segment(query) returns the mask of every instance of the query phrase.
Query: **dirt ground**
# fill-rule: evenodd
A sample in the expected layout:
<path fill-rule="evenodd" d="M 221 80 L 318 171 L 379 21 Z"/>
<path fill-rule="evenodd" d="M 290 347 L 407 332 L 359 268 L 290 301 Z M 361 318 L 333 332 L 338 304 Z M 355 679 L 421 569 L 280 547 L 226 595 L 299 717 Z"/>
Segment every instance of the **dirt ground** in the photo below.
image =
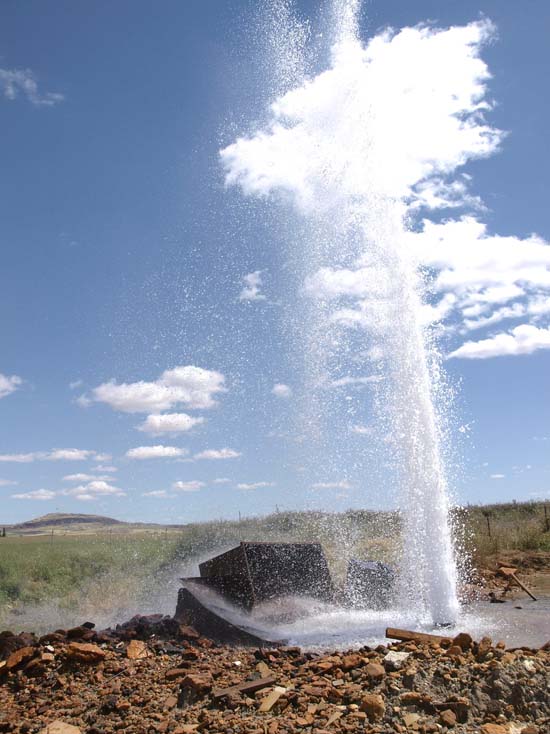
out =
<path fill-rule="evenodd" d="M 120 731 L 135 734 L 191 734 L 197 732 L 284 734 L 291 731 L 318 734 L 361 731 L 367 734 L 405 733 L 548 734 L 550 730 L 550 643 L 539 649 L 507 649 L 487 638 L 475 642 L 466 633 L 450 639 L 408 641 L 361 650 L 314 653 L 292 647 L 240 648 L 218 645 L 172 619 L 158 616 L 137 617 L 114 630 L 96 632 L 90 624 L 37 638 L 29 634 L 0 633 L 0 732 L 67 734 L 108 734 Z"/>

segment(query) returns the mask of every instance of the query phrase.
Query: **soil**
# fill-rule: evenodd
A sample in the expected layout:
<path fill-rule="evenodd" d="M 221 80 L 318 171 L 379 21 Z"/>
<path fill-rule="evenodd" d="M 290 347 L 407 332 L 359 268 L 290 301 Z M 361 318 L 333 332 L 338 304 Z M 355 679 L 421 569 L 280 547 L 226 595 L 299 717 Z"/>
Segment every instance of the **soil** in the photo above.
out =
<path fill-rule="evenodd" d="M 172 619 L 155 615 L 151 617 L 137 617 L 115 629 L 96 632 L 91 623 L 69 630 L 60 630 L 39 638 L 29 634 L 0 633 L 0 732 L 59 734 L 108 734 L 119 731 L 134 734 L 191 734 L 195 732 L 223 732 L 227 734 L 284 734 L 291 731 L 318 734 L 361 731 L 367 734 L 401 733 L 549 734 L 550 730 L 550 642 L 540 648 L 505 649 L 503 643 L 494 644 L 488 637 L 476 642 L 466 633 L 451 639 L 409 641 L 351 651 L 312 653 L 295 647 L 239 648 L 216 644 Z"/>

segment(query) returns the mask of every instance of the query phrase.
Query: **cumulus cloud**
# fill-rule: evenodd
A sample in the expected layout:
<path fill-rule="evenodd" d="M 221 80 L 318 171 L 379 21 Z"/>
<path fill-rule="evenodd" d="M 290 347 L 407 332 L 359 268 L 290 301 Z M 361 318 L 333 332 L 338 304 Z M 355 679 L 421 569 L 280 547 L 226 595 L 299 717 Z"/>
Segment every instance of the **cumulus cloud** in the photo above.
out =
<path fill-rule="evenodd" d="M 45 458 L 50 461 L 83 461 L 95 456 L 95 451 L 70 448 L 68 449 L 53 449 Z"/>
<path fill-rule="evenodd" d="M 325 482 L 318 482 L 311 485 L 313 489 L 350 489 L 352 486 L 349 481 L 345 480 L 339 480 L 341 481 Z"/>
<path fill-rule="evenodd" d="M 260 482 L 248 483 L 241 483 L 237 484 L 237 488 L 241 490 L 255 490 L 261 488 L 272 487 L 276 486 L 276 482 L 258 481 Z"/>
<path fill-rule="evenodd" d="M 218 478 L 214 479 L 213 483 L 218 485 L 230 483 L 232 480 L 228 478 L 224 477 L 220 477 L 222 478 Z"/>
<path fill-rule="evenodd" d="M 242 454 L 230 448 L 223 448 L 218 450 L 211 449 L 205 450 L 194 455 L 194 458 L 198 460 L 206 459 L 213 460 L 219 460 L 236 458 L 241 456 Z"/>
<path fill-rule="evenodd" d="M 172 485 L 173 489 L 177 491 L 190 492 L 195 492 L 206 486 L 204 482 L 196 480 L 190 480 L 186 481 L 177 481 Z"/>
<path fill-rule="evenodd" d="M 139 460 L 157 458 L 175 458 L 184 456 L 188 454 L 188 450 L 172 446 L 156 445 L 151 446 L 142 446 L 131 449 L 126 452 L 126 457 Z"/>
<path fill-rule="evenodd" d="M 527 355 L 541 349 L 550 349 L 550 328 L 541 328 L 528 324 L 522 324 L 505 333 L 499 333 L 491 337 L 477 341 L 468 341 L 450 354 L 448 358 L 485 359 L 500 356 L 508 356 Z"/>
<path fill-rule="evenodd" d="M 5 98 L 9 100 L 14 100 L 21 94 L 32 104 L 36 106 L 52 106 L 64 100 L 63 94 L 50 92 L 42 93 L 39 92 L 38 86 L 34 73 L 29 69 L 4 69 L 0 68 L 0 88 L 3 92 Z"/>
<path fill-rule="evenodd" d="M 494 480 L 497 480 L 505 478 L 505 475 L 500 473 L 490 474 L 490 478 Z"/>
<path fill-rule="evenodd" d="M 96 480 L 105 480 L 109 478 L 105 476 L 100 476 L 83 473 L 74 473 L 76 474 L 67 475 L 63 477 L 63 481 L 70 482 L 84 482 Z"/>
<path fill-rule="evenodd" d="M 450 174 L 469 159 L 487 156 L 498 148 L 502 134 L 485 123 L 483 114 L 490 106 L 485 97 L 489 71 L 479 56 L 481 45 L 490 38 L 494 30 L 487 20 L 465 26 L 437 29 L 425 27 L 405 28 L 398 32 L 387 31 L 376 36 L 364 47 L 357 41 L 349 38 L 333 47 L 331 64 L 327 70 L 280 97 L 271 105 L 271 119 L 265 129 L 248 138 L 240 138 L 220 152 L 228 185 L 239 185 L 247 195 L 266 196 L 276 191 L 290 193 L 299 209 L 326 211 L 346 203 L 378 197 L 406 201 L 409 206 L 442 207 L 464 202 L 466 182 L 462 179 L 450 179 Z"/>
<path fill-rule="evenodd" d="M 58 495 L 70 496 L 82 501 L 89 501 L 109 496 L 118 496 L 116 497 L 126 496 L 126 492 L 118 487 L 112 485 L 107 481 L 95 479 L 84 484 L 68 489 L 60 491 Z"/>
<path fill-rule="evenodd" d="M 54 499 L 56 495 L 56 492 L 50 490 L 42 489 L 38 489 L 24 493 L 20 493 L 11 495 L 11 497 L 15 499 L 30 500 L 48 501 Z"/>
<path fill-rule="evenodd" d="M 118 471 L 117 467 L 110 465 L 97 465 L 96 468 L 97 471 L 109 473 L 114 473 Z"/>
<path fill-rule="evenodd" d="M 8 376 L 0 373 L 0 399 L 5 397 L 11 394 L 17 390 L 21 385 L 23 381 L 20 377 L 16 375 Z"/>
<path fill-rule="evenodd" d="M 239 295 L 239 301 L 266 301 L 266 296 L 261 292 L 261 288 L 263 285 L 263 281 L 261 275 L 263 271 L 259 270 L 246 274 L 243 278 L 244 286 Z"/>
<path fill-rule="evenodd" d="M 175 434 L 189 431 L 196 425 L 204 423 L 205 419 L 202 417 L 194 417 L 184 413 L 168 413 L 164 414 L 150 414 L 145 421 L 138 426 L 138 430 L 149 433 L 153 435 L 159 435 L 164 433 Z"/>
<path fill-rule="evenodd" d="M 30 463 L 41 460 L 52 461 L 82 461 L 97 457 L 96 451 L 71 448 L 65 449 L 53 449 L 48 452 L 32 452 L 26 453 L 4 454 L 0 454 L 0 462 L 26 463 Z"/>
<path fill-rule="evenodd" d="M 491 234 L 478 218 L 482 203 L 468 192 L 469 176 L 457 171 L 469 161 L 496 153 L 504 135 L 485 121 L 485 113 L 493 107 L 488 95 L 489 70 L 480 56 L 482 46 L 492 38 L 495 28 L 484 20 L 464 26 L 441 29 L 424 26 L 380 33 L 363 46 L 349 34 L 333 46 L 329 68 L 281 96 L 272 104 L 268 124 L 249 137 L 241 137 L 220 152 L 228 186 L 239 185 L 245 194 L 263 197 L 279 194 L 291 199 L 299 211 L 329 216 L 345 207 L 351 222 L 356 212 L 361 222 L 371 215 L 379 227 L 388 211 L 395 220 L 387 225 L 392 237 L 402 237 L 414 263 L 427 275 L 430 298 L 419 315 L 422 325 L 437 324 L 456 340 L 471 331 L 491 328 L 502 322 L 517 322 L 515 329 L 508 324 L 497 334 L 452 348 L 452 357 L 473 358 L 527 354 L 547 348 L 550 323 L 550 244 L 535 233 L 524 237 Z M 395 321 L 395 279 L 366 257 L 342 267 L 322 267 L 305 279 L 304 290 L 311 297 L 326 302 L 328 322 L 343 328 L 378 330 Z M 436 222 L 417 220 L 420 212 L 459 206 L 477 210 L 476 215 Z M 416 226 L 409 232 L 401 224 L 408 216 Z"/>
<path fill-rule="evenodd" d="M 293 393 L 291 387 L 285 384 L 281 383 L 276 383 L 272 389 L 272 394 L 280 398 L 286 399 L 291 397 Z"/>
<path fill-rule="evenodd" d="M 173 497 L 173 495 L 171 495 L 167 492 L 164 490 L 155 490 L 151 491 L 142 493 L 142 496 L 147 497 L 160 498 L 164 498 Z"/>
<path fill-rule="evenodd" d="M 115 410 L 130 413 L 149 413 L 156 414 L 182 404 L 190 409 L 208 409 L 217 405 L 214 395 L 226 392 L 224 376 L 219 372 L 189 365 L 164 371 L 156 381 L 140 381 L 132 383 L 118 383 L 114 380 L 104 383 L 93 389 L 91 397 L 85 396 L 85 400 L 98 402 L 107 404 Z"/>

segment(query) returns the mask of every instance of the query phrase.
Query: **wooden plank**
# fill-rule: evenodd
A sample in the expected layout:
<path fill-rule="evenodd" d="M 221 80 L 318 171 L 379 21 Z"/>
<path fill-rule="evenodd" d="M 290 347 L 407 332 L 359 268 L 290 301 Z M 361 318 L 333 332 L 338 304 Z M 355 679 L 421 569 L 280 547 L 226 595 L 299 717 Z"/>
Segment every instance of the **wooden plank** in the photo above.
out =
<path fill-rule="evenodd" d="M 537 599 L 532 593 L 518 578 L 513 572 L 510 576 L 531 598 L 532 600 L 537 601 Z"/>
<path fill-rule="evenodd" d="M 251 681 L 245 681 L 230 687 L 223 689 L 214 689 L 212 693 L 212 698 L 216 700 L 235 693 L 251 693 L 272 685 L 276 683 L 276 679 L 275 676 L 269 676 Z"/>
<path fill-rule="evenodd" d="M 409 641 L 425 643 L 435 643 L 440 644 L 443 642 L 451 642 L 453 638 L 414 631 L 405 630 L 394 628 L 387 628 L 385 633 L 387 638 L 403 641 Z"/>

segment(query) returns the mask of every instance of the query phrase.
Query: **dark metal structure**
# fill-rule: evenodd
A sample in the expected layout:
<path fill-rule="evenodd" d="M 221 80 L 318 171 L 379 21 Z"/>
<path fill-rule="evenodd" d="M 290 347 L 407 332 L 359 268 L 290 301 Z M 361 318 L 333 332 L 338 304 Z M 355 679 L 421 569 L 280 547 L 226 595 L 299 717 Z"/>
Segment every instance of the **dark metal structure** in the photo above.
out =
<path fill-rule="evenodd" d="M 256 604 L 273 598 L 291 595 L 308 596 L 329 602 L 334 600 L 334 590 L 327 562 L 322 547 L 319 543 L 284 543 L 242 542 L 238 546 L 199 565 L 200 577 L 186 580 L 197 582 L 214 590 L 232 602 L 248 610 L 252 609 Z"/>
<path fill-rule="evenodd" d="M 295 543 L 241 542 L 238 546 L 199 564 L 200 577 L 182 579 L 185 585 L 179 592 L 175 620 L 193 626 L 199 633 L 218 641 L 241 645 L 273 644 L 259 636 L 265 633 L 254 627 L 254 615 L 246 615 L 235 618 L 224 605 L 216 601 L 216 595 L 249 612 L 262 602 L 287 597 L 310 597 L 325 602 L 361 608 L 384 608 L 391 604 L 395 583 L 395 571 L 381 562 L 353 560 L 349 561 L 346 587 L 336 594 L 321 543 Z M 216 594 L 202 594 L 199 586 Z M 286 613 L 293 614 L 291 602 Z M 234 624 L 227 617 L 235 619 Z"/>

